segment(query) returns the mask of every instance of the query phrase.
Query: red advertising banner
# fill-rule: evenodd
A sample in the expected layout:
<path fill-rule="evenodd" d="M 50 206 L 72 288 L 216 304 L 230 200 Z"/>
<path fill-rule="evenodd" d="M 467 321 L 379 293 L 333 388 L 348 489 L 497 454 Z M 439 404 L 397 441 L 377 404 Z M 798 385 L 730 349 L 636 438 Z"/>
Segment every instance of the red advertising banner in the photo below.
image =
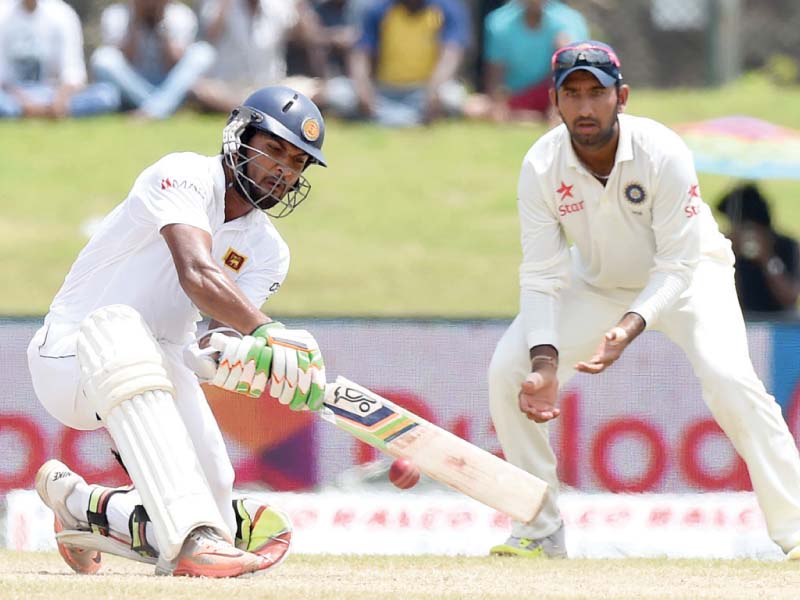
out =
<path fill-rule="evenodd" d="M 585 491 L 643 492 L 676 492 L 750 489 L 746 471 L 702 401 L 699 385 L 681 351 L 659 333 L 645 333 L 608 372 L 598 376 L 578 375 L 566 385 L 562 397 L 562 415 L 551 427 L 552 443 L 560 459 L 560 475 L 566 485 Z M 490 451 L 501 453 L 488 411 L 486 372 L 492 350 L 508 323 L 500 321 L 479 322 L 358 320 L 305 320 L 301 325 L 313 331 L 324 351 L 330 377 L 342 374 Z M 236 471 L 238 485 L 260 484 L 281 491 L 307 490 L 334 483 L 354 466 L 373 460 L 375 451 L 313 415 L 292 412 L 273 401 L 257 401 L 212 389 L 207 394 L 223 431 Z M 39 323 L 32 320 L 0 321 L 0 450 L 5 458 L 0 468 L 0 494 L 15 488 L 31 488 L 36 470 L 47 458 L 58 457 L 90 480 L 115 485 L 126 477 L 111 455 L 105 432 L 79 432 L 64 428 L 41 408 L 32 390 L 24 351 Z M 749 327 L 751 353 L 757 370 L 770 389 L 771 331 L 769 324 Z"/>

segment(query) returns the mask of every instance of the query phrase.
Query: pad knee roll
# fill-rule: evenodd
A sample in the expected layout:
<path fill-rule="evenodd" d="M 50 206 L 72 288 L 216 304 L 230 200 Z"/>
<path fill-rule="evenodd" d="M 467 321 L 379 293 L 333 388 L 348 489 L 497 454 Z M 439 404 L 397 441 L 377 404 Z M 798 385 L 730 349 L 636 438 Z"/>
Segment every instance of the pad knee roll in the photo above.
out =
<path fill-rule="evenodd" d="M 166 362 L 162 351 L 140 314 L 134 309 L 125 305 L 110 305 L 99 309 L 87 316 L 81 324 L 77 342 L 77 353 L 80 365 L 83 389 L 101 419 L 105 420 L 112 408 L 121 402 L 148 391 L 161 390 L 174 395 L 174 389 L 165 366 Z"/>

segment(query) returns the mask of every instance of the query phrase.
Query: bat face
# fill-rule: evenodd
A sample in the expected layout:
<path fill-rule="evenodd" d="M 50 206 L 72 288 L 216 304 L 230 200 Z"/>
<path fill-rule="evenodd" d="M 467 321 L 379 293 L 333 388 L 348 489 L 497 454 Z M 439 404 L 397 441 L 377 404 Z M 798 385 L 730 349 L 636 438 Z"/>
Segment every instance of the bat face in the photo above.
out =
<path fill-rule="evenodd" d="M 506 514 L 519 521 L 526 522 L 533 520 L 541 508 L 548 487 L 543 481 L 515 466 L 431 423 L 361 386 L 340 376 L 336 381 L 326 386 L 325 402 L 327 419 L 366 443 L 396 458 L 405 458 L 416 464 L 422 473 Z"/>

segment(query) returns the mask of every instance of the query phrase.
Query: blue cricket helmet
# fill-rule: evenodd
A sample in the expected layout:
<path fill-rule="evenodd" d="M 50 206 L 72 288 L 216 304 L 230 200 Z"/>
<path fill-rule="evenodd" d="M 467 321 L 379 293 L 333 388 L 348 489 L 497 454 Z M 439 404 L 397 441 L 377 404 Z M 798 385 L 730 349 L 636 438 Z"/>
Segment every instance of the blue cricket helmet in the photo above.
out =
<path fill-rule="evenodd" d="M 310 157 L 305 166 L 312 164 L 327 165 L 322 149 L 325 130 L 324 120 L 317 106 L 304 94 L 285 86 L 268 86 L 254 92 L 232 111 L 223 132 L 222 152 L 226 163 L 233 171 L 235 187 L 243 197 L 256 207 L 275 217 L 282 217 L 291 213 L 307 196 L 311 188 L 310 184 L 302 173 L 297 173 L 298 181 L 287 190 L 279 181 L 269 189 L 258 185 L 248 172 L 248 166 L 257 154 L 265 154 L 248 145 L 249 141 L 256 132 L 263 132 L 282 139 L 306 153 Z M 246 148 L 251 153 L 247 157 Z"/>

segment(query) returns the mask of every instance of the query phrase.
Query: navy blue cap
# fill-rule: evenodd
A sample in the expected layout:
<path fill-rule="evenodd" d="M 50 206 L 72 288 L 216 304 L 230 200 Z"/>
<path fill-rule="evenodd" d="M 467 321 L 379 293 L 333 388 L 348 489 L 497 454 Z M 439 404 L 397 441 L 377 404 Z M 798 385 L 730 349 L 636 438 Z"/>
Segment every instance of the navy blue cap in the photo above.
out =
<path fill-rule="evenodd" d="M 592 73 L 605 88 L 622 82 L 622 78 L 620 61 L 612 47 L 602 42 L 589 40 L 570 44 L 559 49 L 554 53 L 551 62 L 553 74 L 554 87 L 557 91 L 569 75 L 577 70 L 584 70 Z"/>

